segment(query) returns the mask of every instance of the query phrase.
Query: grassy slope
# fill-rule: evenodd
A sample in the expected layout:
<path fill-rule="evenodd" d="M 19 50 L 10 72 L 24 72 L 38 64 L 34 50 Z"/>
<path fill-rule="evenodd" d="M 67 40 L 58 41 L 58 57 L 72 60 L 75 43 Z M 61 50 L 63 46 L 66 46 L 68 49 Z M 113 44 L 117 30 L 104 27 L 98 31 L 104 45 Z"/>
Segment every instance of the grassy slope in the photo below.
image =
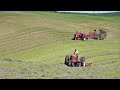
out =
<path fill-rule="evenodd" d="M 119 42 L 120 38 L 119 36 L 120 32 L 120 17 L 119 13 L 111 14 L 94 15 L 82 14 L 68 14 L 49 12 L 0 12 L 0 68 L 0 78 L 120 78 L 120 45 L 119 47 L 120 41 Z M 71 40 L 73 36 L 73 34 L 76 30 L 81 31 L 88 33 L 89 31 L 93 31 L 94 28 L 102 28 L 100 27 L 108 29 L 108 35 L 107 39 L 102 41 L 90 40 L 84 42 L 79 40 L 75 41 Z M 84 56 L 86 57 L 87 62 L 91 62 L 93 63 L 92 67 L 79 68 L 79 67 L 74 68 L 68 67 L 63 64 L 64 62 L 64 58 L 66 54 L 71 54 L 73 53 L 75 48 L 79 50 L 80 54 L 79 53 L 79 57 Z"/>

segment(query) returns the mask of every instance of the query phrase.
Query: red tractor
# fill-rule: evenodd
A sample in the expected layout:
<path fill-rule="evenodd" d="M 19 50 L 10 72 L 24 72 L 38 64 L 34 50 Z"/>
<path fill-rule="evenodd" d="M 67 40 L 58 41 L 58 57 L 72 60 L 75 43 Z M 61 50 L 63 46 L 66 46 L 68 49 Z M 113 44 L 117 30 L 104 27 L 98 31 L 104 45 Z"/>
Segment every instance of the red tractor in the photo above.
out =
<path fill-rule="evenodd" d="M 76 67 L 77 65 L 79 68 L 80 64 L 80 60 L 79 62 L 78 59 L 76 55 L 69 55 L 71 56 L 67 55 L 66 54 L 65 60 L 65 64 L 68 66 Z"/>
<path fill-rule="evenodd" d="M 68 66 L 77 67 L 82 67 L 91 66 L 93 64 L 91 63 L 86 63 L 85 57 L 81 57 L 79 61 L 76 55 L 67 55 L 65 56 L 65 60 L 64 64 Z"/>
<path fill-rule="evenodd" d="M 80 32 L 75 31 L 77 32 L 74 34 L 73 40 L 76 40 L 81 38 L 82 33 Z"/>
<path fill-rule="evenodd" d="M 73 40 L 75 40 L 79 39 L 84 40 L 92 38 L 93 34 L 92 32 L 88 32 L 90 33 L 86 35 L 83 33 L 82 34 L 80 30 L 80 32 L 75 31 L 77 32 L 74 34 Z"/>

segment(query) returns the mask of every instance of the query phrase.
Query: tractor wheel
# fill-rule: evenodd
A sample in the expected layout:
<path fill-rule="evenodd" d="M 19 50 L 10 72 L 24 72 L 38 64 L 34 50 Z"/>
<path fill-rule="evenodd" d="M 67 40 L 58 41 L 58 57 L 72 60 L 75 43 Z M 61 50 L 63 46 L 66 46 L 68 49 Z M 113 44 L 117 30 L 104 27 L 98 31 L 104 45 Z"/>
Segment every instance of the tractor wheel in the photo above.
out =
<path fill-rule="evenodd" d="M 75 38 L 71 39 L 74 40 L 75 40 Z"/>
<path fill-rule="evenodd" d="M 76 38 L 75 36 L 73 40 L 76 40 Z"/>

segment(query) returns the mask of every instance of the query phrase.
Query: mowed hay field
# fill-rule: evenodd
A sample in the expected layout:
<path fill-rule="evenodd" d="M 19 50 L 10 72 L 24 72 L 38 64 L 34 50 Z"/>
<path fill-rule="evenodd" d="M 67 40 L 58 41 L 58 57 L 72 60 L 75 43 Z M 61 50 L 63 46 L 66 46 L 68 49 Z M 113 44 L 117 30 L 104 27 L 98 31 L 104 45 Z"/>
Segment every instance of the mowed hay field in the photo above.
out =
<path fill-rule="evenodd" d="M 120 13 L 104 14 L 80 14 L 60 13 L 55 12 L 29 11 L 23 11 L 25 12 L 19 11 L 1 11 L 0 14 L 0 79 L 120 79 Z M 108 34 L 107 35 L 107 39 L 103 40 L 93 40 L 91 39 L 86 41 L 76 40 L 72 40 L 73 35 L 76 31 L 81 31 L 87 34 L 89 31 L 93 31 L 95 28 L 103 28 L 107 29 Z M 79 58 L 85 55 L 87 63 L 92 63 L 92 66 L 86 67 L 69 67 L 64 64 L 64 59 L 67 54 L 72 54 L 76 48 L 79 52 Z"/>

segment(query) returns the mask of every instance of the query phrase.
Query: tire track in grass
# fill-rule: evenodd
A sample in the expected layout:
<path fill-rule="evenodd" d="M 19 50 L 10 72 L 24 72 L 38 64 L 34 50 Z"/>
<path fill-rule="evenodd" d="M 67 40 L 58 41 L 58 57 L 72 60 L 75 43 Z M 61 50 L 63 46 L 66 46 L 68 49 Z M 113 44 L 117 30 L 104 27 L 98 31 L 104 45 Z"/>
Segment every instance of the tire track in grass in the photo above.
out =
<path fill-rule="evenodd" d="M 52 51 L 49 51 L 50 54 Z M 57 47 L 60 48 L 62 46 Z M 46 50 L 45 52 L 47 53 Z M 52 47 L 54 47 L 53 45 Z M 54 50 L 54 49 L 53 48 L 53 50 Z M 64 50 L 65 50 L 65 49 L 64 48 Z M 73 48 L 73 50 L 74 50 L 74 49 Z M 68 51 L 69 51 L 69 50 L 68 49 Z M 62 52 L 62 51 L 61 50 L 61 52 Z M 44 54 L 44 53 L 43 52 L 43 54 Z"/>
<path fill-rule="evenodd" d="M 50 37 L 54 37 L 52 35 L 48 34 L 44 31 L 43 34 L 46 34 L 46 38 L 47 36 L 50 40 Z M 23 37 L 23 42 L 25 38 L 22 36 L 20 37 L 22 38 L 18 37 L 17 42 L 20 38 L 21 41 Z M 9 45 L 9 43 L 12 43 L 12 41 L 11 41 L 8 43 L 6 44 Z M 17 45 L 21 44 L 21 42 L 16 44 L 19 44 Z M 41 35 L 42 35 L 41 31 L 40 34 Z M 31 36 L 29 34 L 28 34 L 28 36 Z M 27 35 L 26 33 L 25 37 Z M 30 37 L 27 37 L 27 39 L 28 38 Z M 15 45 L 14 42 L 13 44 Z M 41 40 L 43 40 L 42 38 Z M 46 42 L 48 42 L 47 40 Z M 38 34 L 39 34 L 39 33 L 38 32 Z M 49 35 L 51 36 L 48 36 Z M 45 41 L 45 40 L 44 39 L 44 41 Z M 54 41 L 54 40 L 53 39 L 53 41 Z M 38 43 L 38 42 L 37 41 L 37 43 Z M 40 43 L 39 42 L 39 44 L 40 44 Z M 4 44 L 4 46 L 5 46 L 5 45 Z"/>
<path fill-rule="evenodd" d="M 117 59 L 120 58 L 118 53 L 115 54 L 107 55 L 100 56 L 102 55 L 92 58 L 91 58 L 87 60 L 93 62 L 91 63 L 99 64 L 103 62 L 105 62 L 113 59 L 113 60 L 117 58 Z"/>
<path fill-rule="evenodd" d="M 13 38 L 15 37 L 14 35 L 12 40 L 10 37 L 7 37 L 8 39 L 9 42 L 10 40 L 12 41 L 16 39 L 17 38 Z M 17 39 L 21 39 L 19 36 Z M 22 37 L 24 36 L 21 34 L 19 34 L 23 36 Z M 25 35 L 27 34 L 25 33 L 24 33 Z M 10 44 L 8 43 L 7 43 L 8 45 Z M 20 35 L 15 35 L 18 36 Z M 30 33 L 29 31 L 28 33 Z M 60 35 L 59 37 L 61 37 Z M 62 34 L 61 33 L 61 35 L 62 35 Z M 4 39 L 3 38 L 3 40 L 4 40 Z M 6 40 L 5 41 L 6 43 Z M 10 42 L 10 43 L 11 43 L 12 42 Z M 5 46 L 5 45 L 4 44 L 4 46 Z"/>

